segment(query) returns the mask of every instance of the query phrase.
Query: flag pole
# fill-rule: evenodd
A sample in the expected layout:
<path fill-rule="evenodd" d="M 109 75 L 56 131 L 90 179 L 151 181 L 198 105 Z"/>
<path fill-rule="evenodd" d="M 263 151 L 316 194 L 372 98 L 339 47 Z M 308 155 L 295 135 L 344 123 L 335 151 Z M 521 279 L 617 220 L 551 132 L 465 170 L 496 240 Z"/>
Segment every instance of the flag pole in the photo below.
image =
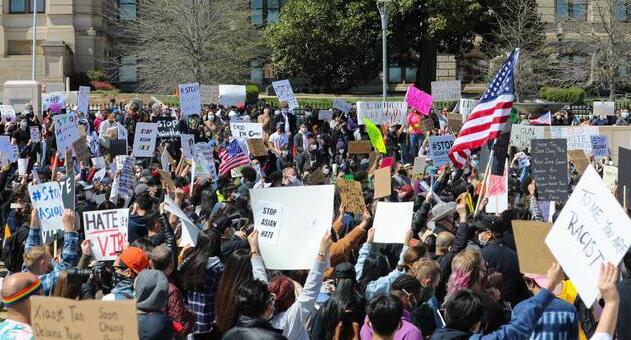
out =
<path fill-rule="evenodd" d="M 478 215 L 481 201 L 485 195 L 486 184 L 489 176 L 490 171 L 493 161 L 495 150 L 494 148 L 496 143 L 496 139 L 495 141 L 494 139 L 493 146 L 489 155 L 489 161 L 487 164 L 484 175 L 482 184 L 476 205 L 475 211 L 473 216 L 474 218 Z"/>

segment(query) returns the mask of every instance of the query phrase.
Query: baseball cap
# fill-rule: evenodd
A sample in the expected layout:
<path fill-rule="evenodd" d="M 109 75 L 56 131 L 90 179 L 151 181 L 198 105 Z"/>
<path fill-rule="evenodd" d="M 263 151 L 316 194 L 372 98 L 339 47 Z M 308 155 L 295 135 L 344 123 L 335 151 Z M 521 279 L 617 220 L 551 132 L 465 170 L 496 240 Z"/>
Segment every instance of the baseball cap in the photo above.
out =
<path fill-rule="evenodd" d="M 119 257 L 122 262 L 130 269 L 137 274 L 149 266 L 149 259 L 145 252 L 141 248 L 135 247 L 128 247 L 122 251 Z"/>
<path fill-rule="evenodd" d="M 479 230 L 489 230 L 495 233 L 500 233 L 504 231 L 504 224 L 502 218 L 498 216 L 487 214 L 480 216 L 478 220 L 474 221 L 472 224 L 473 227 Z"/>
<path fill-rule="evenodd" d="M 455 202 L 439 202 L 431 209 L 431 213 L 432 217 L 431 221 L 436 222 L 441 220 L 449 216 L 452 216 L 455 211 L 456 211 L 457 205 Z"/>

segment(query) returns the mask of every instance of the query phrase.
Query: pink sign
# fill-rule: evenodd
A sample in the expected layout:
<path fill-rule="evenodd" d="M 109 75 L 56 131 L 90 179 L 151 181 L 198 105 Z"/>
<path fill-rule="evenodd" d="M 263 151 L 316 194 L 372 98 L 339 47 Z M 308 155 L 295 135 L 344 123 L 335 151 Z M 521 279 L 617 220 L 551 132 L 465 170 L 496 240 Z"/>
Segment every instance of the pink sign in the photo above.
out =
<path fill-rule="evenodd" d="M 406 100 L 409 106 L 417 110 L 426 116 L 429 115 L 433 102 L 432 96 L 418 89 L 414 86 L 410 86 L 407 91 Z"/>
<path fill-rule="evenodd" d="M 386 157 L 382 159 L 380 168 L 392 167 L 394 164 L 394 158 L 392 157 Z"/>

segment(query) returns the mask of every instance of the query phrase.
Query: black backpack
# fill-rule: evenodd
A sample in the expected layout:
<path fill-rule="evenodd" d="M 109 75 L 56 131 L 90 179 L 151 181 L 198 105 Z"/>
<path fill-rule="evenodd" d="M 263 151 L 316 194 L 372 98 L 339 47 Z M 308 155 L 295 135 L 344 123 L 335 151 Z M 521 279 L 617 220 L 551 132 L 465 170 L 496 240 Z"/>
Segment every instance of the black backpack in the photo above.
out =
<path fill-rule="evenodd" d="M 23 225 L 15 232 L 8 238 L 6 239 L 5 244 L 2 250 L 2 259 L 4 263 L 6 269 L 13 273 L 22 271 L 24 249 L 24 245 L 26 240 L 28 236 L 29 230 L 28 226 Z"/>

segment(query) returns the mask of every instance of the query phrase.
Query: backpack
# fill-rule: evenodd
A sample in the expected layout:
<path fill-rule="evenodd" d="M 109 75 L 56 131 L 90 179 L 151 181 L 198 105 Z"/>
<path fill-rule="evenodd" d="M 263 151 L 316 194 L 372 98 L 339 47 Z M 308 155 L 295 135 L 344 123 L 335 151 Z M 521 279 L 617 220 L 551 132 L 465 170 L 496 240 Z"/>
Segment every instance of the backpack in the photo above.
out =
<path fill-rule="evenodd" d="M 22 226 L 8 238 L 6 239 L 5 244 L 3 248 L 1 257 L 6 269 L 13 273 L 22 271 L 24 249 L 24 245 L 29 233 L 29 228 L 26 226 Z"/>

